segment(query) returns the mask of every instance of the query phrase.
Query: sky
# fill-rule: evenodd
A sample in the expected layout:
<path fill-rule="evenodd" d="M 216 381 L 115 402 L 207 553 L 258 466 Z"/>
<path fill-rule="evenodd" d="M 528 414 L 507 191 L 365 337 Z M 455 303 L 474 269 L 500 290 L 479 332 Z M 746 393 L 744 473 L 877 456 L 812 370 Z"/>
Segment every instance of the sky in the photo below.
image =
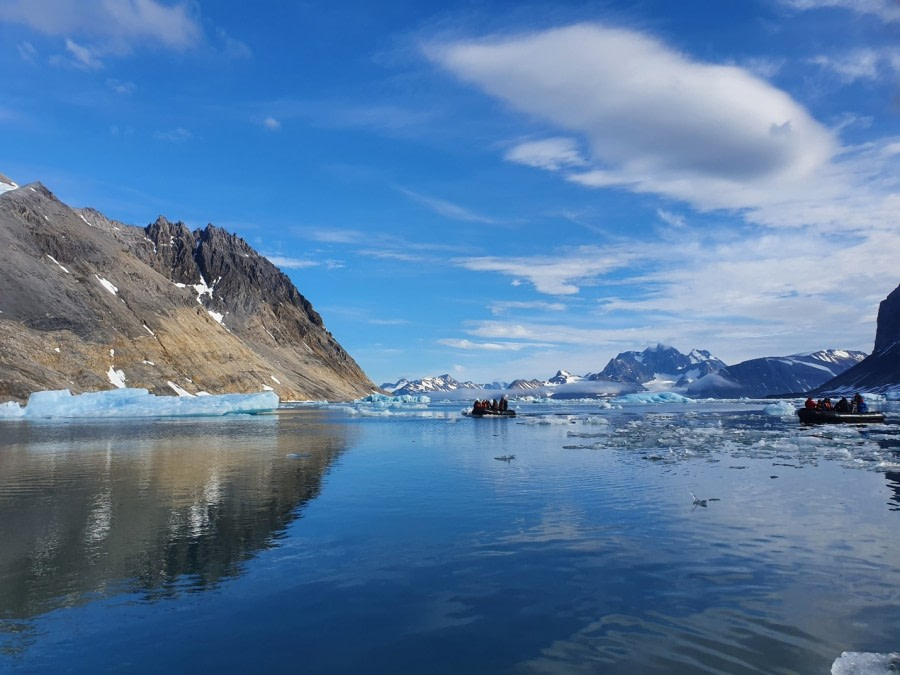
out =
<path fill-rule="evenodd" d="M 39 180 L 71 207 L 89 206 L 127 224 L 145 226 L 161 215 L 195 229 L 211 223 L 236 233 L 283 270 L 322 316 L 327 327 L 376 384 L 443 374 L 474 382 L 551 377 L 559 368 L 581 375 L 600 371 L 615 354 L 663 343 L 682 350 L 704 349 L 726 362 L 834 348 L 872 351 L 878 305 L 900 282 L 900 4 L 894 0 L 661 0 L 574 2 L 347 0 L 250 3 L 222 0 L 0 0 L 0 171 L 21 185 Z"/>

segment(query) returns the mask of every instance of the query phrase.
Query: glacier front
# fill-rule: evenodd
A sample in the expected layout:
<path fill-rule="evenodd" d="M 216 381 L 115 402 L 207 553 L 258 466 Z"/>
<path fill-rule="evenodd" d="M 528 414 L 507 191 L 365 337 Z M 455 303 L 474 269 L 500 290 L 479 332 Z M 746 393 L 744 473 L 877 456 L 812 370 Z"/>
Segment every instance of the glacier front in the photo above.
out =
<path fill-rule="evenodd" d="M 124 388 L 108 391 L 92 392 L 74 395 L 68 390 L 34 392 L 24 407 L 14 402 L 0 404 L 0 419 L 37 419 L 157 417 L 184 416 L 219 416 L 229 414 L 271 412 L 278 408 L 280 400 L 276 393 L 269 391 L 252 394 L 234 394 L 195 396 L 155 396 L 145 389 L 135 388 Z"/>

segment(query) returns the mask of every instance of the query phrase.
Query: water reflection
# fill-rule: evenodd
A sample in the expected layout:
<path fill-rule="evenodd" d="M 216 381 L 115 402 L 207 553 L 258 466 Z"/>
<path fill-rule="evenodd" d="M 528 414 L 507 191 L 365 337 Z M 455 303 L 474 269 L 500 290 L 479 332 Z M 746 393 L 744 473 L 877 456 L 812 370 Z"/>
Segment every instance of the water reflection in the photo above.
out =
<path fill-rule="evenodd" d="M 334 461 L 353 441 L 353 426 L 328 424 L 314 410 L 258 417 L 39 424 L 19 422 L 0 427 L 0 620 L 11 630 L 11 622 L 120 592 L 141 592 L 148 600 L 186 590 L 202 590 L 240 572 L 245 561 L 276 542 L 288 523 L 302 515 L 302 507 L 319 494 L 323 478 Z"/>

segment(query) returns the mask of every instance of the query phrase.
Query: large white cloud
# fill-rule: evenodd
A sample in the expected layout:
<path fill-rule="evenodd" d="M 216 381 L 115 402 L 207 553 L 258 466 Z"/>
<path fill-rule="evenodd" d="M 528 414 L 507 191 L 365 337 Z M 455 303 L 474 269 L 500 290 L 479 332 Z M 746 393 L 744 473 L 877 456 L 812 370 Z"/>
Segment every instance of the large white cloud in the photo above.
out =
<path fill-rule="evenodd" d="M 653 192 L 687 200 L 702 208 L 743 208 L 756 206 L 771 188 L 806 181 L 829 162 L 838 147 L 832 134 L 789 95 L 739 67 L 700 63 L 639 32 L 593 24 L 580 24 L 517 36 L 431 45 L 427 55 L 460 78 L 474 84 L 511 107 L 586 138 L 594 168 L 570 173 L 570 179 L 591 186 L 627 185 L 638 191 Z M 508 158 L 534 165 L 534 143 L 506 154 Z M 561 168 L 559 161 L 545 168 Z"/>

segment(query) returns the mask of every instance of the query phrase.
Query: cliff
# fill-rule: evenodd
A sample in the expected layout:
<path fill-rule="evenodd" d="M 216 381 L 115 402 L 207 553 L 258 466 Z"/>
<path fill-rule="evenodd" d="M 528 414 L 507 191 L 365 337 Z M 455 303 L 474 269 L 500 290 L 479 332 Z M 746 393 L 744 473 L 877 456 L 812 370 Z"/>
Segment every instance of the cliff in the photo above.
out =
<path fill-rule="evenodd" d="M 879 393 L 894 391 L 900 391 L 900 285 L 880 303 L 877 317 L 875 342 L 873 352 L 858 364 L 830 380 L 814 391 L 814 395 L 835 394 L 844 394 L 860 391 Z"/>

